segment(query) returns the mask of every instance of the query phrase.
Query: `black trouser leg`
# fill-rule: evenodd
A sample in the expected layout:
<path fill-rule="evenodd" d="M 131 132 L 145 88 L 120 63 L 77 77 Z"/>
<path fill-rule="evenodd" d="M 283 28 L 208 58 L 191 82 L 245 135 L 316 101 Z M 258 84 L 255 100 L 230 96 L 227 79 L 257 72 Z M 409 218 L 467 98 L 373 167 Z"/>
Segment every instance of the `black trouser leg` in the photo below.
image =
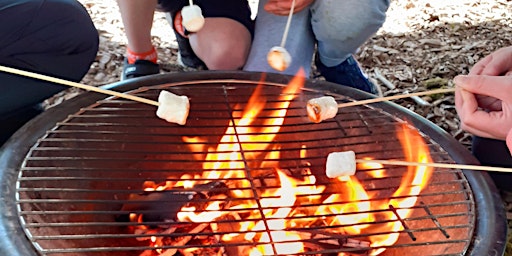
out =
<path fill-rule="evenodd" d="M 88 71 L 92 62 L 95 58 L 98 48 L 98 34 L 86 9 L 77 0 L 1 0 L 0 5 L 0 65 L 12 67 L 79 82 Z M 37 80 L 0 72 L 0 132 L 4 135 L 10 135 L 7 128 L 13 120 L 23 120 L 33 115 L 32 108 L 39 103 L 67 87 Z M 19 115 L 26 115 L 24 118 Z"/>
<path fill-rule="evenodd" d="M 480 162 L 482 165 L 504 167 L 512 167 L 512 157 L 506 145 L 505 141 L 484 138 L 476 136 L 473 136 L 472 148 L 473 154 Z M 494 181 L 497 187 L 502 190 L 512 191 L 512 174 L 508 173 L 489 172 L 490 176 Z"/>

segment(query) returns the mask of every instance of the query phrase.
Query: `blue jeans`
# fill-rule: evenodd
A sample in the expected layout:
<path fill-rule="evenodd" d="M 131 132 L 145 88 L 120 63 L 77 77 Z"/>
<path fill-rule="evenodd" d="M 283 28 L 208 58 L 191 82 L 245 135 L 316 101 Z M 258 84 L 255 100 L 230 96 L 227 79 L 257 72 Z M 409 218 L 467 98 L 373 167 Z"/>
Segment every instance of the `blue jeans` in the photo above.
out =
<path fill-rule="evenodd" d="M 390 4 L 389 0 L 316 0 L 311 6 L 293 15 L 292 22 L 285 45 L 285 47 L 293 58 L 289 68 L 282 72 L 283 74 L 294 75 L 300 67 L 304 68 L 307 74 L 309 74 L 316 43 L 317 44 L 319 57 L 324 65 L 330 67 L 335 66 L 341 63 L 352 54 L 381 27 L 385 20 L 387 10 Z M 266 55 L 271 47 L 280 45 L 287 18 L 287 16 L 278 16 L 266 12 L 263 7 L 267 0 L 260 0 L 257 14 L 253 44 L 247 61 L 244 70 L 253 71 L 279 73 L 267 64 Z"/>

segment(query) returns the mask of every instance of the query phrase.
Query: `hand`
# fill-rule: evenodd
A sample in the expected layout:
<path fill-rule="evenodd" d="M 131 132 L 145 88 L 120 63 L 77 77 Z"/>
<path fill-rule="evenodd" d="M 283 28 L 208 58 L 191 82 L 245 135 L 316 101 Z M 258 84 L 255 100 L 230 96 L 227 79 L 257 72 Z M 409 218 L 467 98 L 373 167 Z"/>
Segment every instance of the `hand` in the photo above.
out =
<path fill-rule="evenodd" d="M 289 15 L 292 3 L 292 0 L 269 0 L 265 5 L 264 7 L 265 11 L 266 11 L 273 14 L 278 15 L 284 16 Z M 316 0 L 295 0 L 294 13 L 298 12 L 304 9 L 314 2 Z"/>
<path fill-rule="evenodd" d="M 469 73 L 469 75 L 480 75 L 499 76 L 503 76 L 512 75 L 512 46 L 499 49 L 491 54 L 482 59 L 475 64 Z M 494 98 L 481 95 L 476 95 L 477 99 L 482 107 L 492 109 L 497 109 L 501 108 L 501 102 Z"/>
<path fill-rule="evenodd" d="M 506 140 L 512 147 L 512 135 L 510 134 L 512 129 L 512 76 L 467 75 L 469 76 L 458 76 L 454 79 L 456 86 L 455 99 L 456 109 L 461 120 L 461 125 L 463 129 L 477 136 L 502 140 Z M 483 101 L 478 101 L 477 96 L 488 96 L 487 100 Z M 508 134 L 510 138 L 506 138 Z"/>
<path fill-rule="evenodd" d="M 498 50 L 487 56 L 476 63 L 468 75 L 479 75 L 502 76 L 512 74 L 512 46 L 508 47 L 505 47 Z"/>

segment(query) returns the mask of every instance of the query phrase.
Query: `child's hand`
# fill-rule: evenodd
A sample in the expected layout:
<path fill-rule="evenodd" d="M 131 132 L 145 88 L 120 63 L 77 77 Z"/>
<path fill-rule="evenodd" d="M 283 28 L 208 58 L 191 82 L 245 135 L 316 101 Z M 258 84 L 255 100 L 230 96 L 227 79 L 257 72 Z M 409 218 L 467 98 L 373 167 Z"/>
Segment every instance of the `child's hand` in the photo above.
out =
<path fill-rule="evenodd" d="M 292 0 L 270 0 L 265 4 L 264 8 L 266 11 L 272 13 L 276 15 L 280 15 L 282 16 L 289 15 L 292 3 Z M 295 0 L 295 2 L 294 13 L 298 12 L 304 9 L 316 0 Z"/>

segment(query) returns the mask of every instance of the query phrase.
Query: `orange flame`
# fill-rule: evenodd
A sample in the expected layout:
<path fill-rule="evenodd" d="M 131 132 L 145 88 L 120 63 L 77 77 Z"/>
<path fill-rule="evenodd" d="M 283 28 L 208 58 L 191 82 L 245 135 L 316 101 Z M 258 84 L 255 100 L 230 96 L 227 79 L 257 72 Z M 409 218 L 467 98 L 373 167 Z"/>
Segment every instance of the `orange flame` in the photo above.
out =
<path fill-rule="evenodd" d="M 381 205 L 380 209 L 387 209 L 391 206 L 397 209 L 396 212 L 402 219 L 407 217 L 413 212 L 410 208 L 414 206 L 417 200 L 417 197 L 425 187 L 430 179 L 434 168 L 421 166 L 417 167 L 412 166 L 408 166 L 407 172 L 403 177 L 400 185 L 393 195 L 393 199 L 390 200 L 387 205 Z M 406 161 L 424 163 L 432 162 L 428 148 L 420 135 L 415 130 L 408 128 L 406 124 L 403 124 L 401 129 L 397 133 L 403 149 Z M 385 231 L 391 231 L 395 233 L 387 235 L 372 236 L 370 238 L 373 247 L 388 246 L 395 244 L 398 239 L 399 235 L 398 231 L 403 230 L 403 226 L 393 212 L 386 212 L 386 219 L 393 220 L 382 227 Z M 384 248 L 375 250 L 374 254 L 379 254 L 386 250 Z"/>
<path fill-rule="evenodd" d="M 235 204 L 226 205 L 222 200 L 211 200 L 202 212 L 191 206 L 183 207 L 176 217 L 181 221 L 209 223 L 214 233 L 218 227 L 214 221 L 229 215 L 238 220 L 237 232 L 220 235 L 221 241 L 226 242 L 243 240 L 257 245 L 247 249 L 244 253 L 250 256 L 296 254 L 305 252 L 305 244 L 301 242 L 303 233 L 291 231 L 295 227 L 307 227 L 317 220 L 319 215 L 325 225 L 339 227 L 328 232 L 353 235 L 374 232 L 379 235 L 368 236 L 370 247 L 375 248 L 370 255 L 377 255 L 385 251 L 385 247 L 395 244 L 403 227 L 397 216 L 404 219 L 410 215 L 419 195 L 427 184 L 432 174 L 432 167 L 409 167 L 400 184 L 389 200 L 372 200 L 372 194 L 368 193 L 356 176 L 352 176 L 330 180 L 343 191 L 322 197 L 327 187 L 315 184 L 317 178 L 307 170 L 305 177 L 300 180 L 287 175 L 270 161 L 263 161 L 259 167 L 275 168 L 278 185 L 266 189 L 256 196 L 252 190 L 244 189 L 252 187 L 246 172 L 245 160 L 262 159 L 280 159 L 279 146 L 268 147 L 279 132 L 290 104 L 304 84 L 305 79 L 304 71 L 300 70 L 296 77 L 284 88 L 278 102 L 271 114 L 272 118 L 266 118 L 263 126 L 251 126 L 257 116 L 265 109 L 266 101 L 262 95 L 262 82 L 258 85 L 239 118 L 230 123 L 216 148 L 208 150 L 203 166 L 204 172 L 200 175 L 183 175 L 179 181 L 158 186 L 148 181 L 144 186 L 146 190 L 161 190 L 175 187 L 193 188 L 199 181 L 204 182 L 219 179 L 228 179 L 236 184 L 230 184 L 231 192 L 233 197 L 250 199 L 240 200 Z M 397 132 L 407 161 L 424 163 L 431 162 L 428 148 L 418 133 L 404 124 Z M 357 169 L 372 169 L 368 174 L 375 178 L 386 178 L 386 173 L 382 165 L 360 165 Z M 320 206 L 307 212 L 299 212 L 294 209 L 295 205 L 306 202 Z M 299 153 L 302 159 L 307 157 L 307 146 L 302 145 Z M 197 143 L 202 141 L 198 138 L 183 138 L 187 141 Z M 375 224 L 376 220 L 387 220 L 387 222 Z M 267 152 L 263 156 L 253 152 Z M 249 198 L 258 198 L 258 202 Z M 392 206 L 395 211 L 389 211 Z"/>

